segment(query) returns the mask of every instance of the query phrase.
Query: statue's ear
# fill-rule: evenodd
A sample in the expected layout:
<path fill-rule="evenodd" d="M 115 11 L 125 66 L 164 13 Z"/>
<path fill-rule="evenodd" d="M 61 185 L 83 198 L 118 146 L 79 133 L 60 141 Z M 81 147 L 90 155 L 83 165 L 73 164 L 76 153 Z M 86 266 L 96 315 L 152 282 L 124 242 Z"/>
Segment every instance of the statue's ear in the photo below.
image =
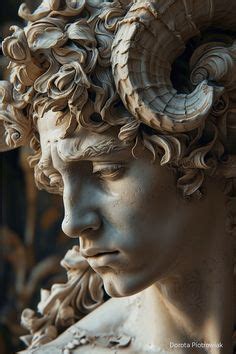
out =
<path fill-rule="evenodd" d="M 25 115 L 23 110 L 17 103 L 13 98 L 12 91 L 13 93 L 13 88 L 11 84 L 7 81 L 0 81 L 0 152 L 11 150 L 17 148 L 21 146 L 28 145 L 31 137 L 32 131 L 32 123 L 29 117 Z"/>

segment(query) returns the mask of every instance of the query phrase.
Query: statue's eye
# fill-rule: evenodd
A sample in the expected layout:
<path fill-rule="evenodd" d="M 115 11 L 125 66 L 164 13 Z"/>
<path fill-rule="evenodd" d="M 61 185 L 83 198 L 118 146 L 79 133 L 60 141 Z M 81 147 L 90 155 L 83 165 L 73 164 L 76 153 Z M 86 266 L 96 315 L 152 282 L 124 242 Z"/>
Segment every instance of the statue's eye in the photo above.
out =
<path fill-rule="evenodd" d="M 95 163 L 93 166 L 93 174 L 102 179 L 115 180 L 119 178 L 123 175 L 125 171 L 125 167 L 124 163 Z"/>

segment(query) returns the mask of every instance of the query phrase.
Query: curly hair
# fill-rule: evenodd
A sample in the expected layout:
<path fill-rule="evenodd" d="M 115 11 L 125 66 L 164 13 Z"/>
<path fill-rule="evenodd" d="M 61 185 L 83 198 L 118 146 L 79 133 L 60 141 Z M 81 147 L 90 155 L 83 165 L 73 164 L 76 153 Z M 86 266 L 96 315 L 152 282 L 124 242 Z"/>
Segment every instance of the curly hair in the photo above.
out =
<path fill-rule="evenodd" d="M 13 34 L 3 41 L 3 52 L 9 59 L 10 83 L 2 82 L 0 87 L 2 94 L 2 103 L 0 107 L 0 119 L 3 123 L 6 131 L 6 143 L 13 148 L 29 143 L 35 152 L 30 161 L 35 170 L 35 179 L 39 188 L 44 188 L 52 192 L 58 192 L 58 185 L 49 176 L 45 176 L 38 163 L 41 156 L 41 150 L 37 128 L 37 121 L 49 110 L 60 113 L 57 124 L 67 123 L 64 137 L 68 136 L 81 126 L 97 132 L 102 132 L 113 126 L 119 126 L 119 139 L 135 145 L 139 139 L 147 149 L 152 151 L 154 161 L 157 153 L 160 157 L 160 165 L 168 165 L 174 168 L 177 174 L 177 184 L 185 197 L 192 196 L 201 197 L 203 184 L 205 176 L 213 174 L 220 166 L 226 166 L 231 154 L 235 153 L 233 117 L 235 110 L 232 90 L 227 91 L 219 97 L 207 118 L 198 127 L 182 134 L 155 129 L 143 123 L 133 116 L 125 106 L 117 92 L 111 66 L 111 51 L 117 27 L 126 14 L 130 6 L 119 0 L 106 2 L 99 0 L 44 0 L 32 14 L 23 3 L 19 10 L 19 14 L 28 24 L 22 29 L 16 26 L 11 27 Z M 207 41 L 208 57 L 217 45 L 213 36 L 209 41 L 209 33 L 205 33 L 198 39 L 190 42 L 182 56 L 181 63 L 187 66 L 191 55 L 196 62 L 197 50 L 201 53 Z M 226 65 L 227 76 L 235 63 L 236 50 L 232 34 L 222 36 L 218 50 L 224 58 L 226 49 L 229 59 Z M 184 71 L 181 77 L 182 83 L 180 89 L 186 92 L 199 76 L 194 67 L 188 79 Z M 173 65 L 172 74 L 173 82 L 181 71 L 177 60 Z"/>

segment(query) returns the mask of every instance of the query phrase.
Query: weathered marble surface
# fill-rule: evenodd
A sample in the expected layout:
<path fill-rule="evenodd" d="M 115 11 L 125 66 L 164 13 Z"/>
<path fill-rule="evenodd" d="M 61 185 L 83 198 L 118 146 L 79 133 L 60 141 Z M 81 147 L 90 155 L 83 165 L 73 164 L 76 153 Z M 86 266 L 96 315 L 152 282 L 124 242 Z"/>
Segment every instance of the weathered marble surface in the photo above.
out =
<path fill-rule="evenodd" d="M 236 198 L 236 87 L 235 2 L 214 0 L 126 1 L 105 2 L 101 1 L 44 0 L 32 15 L 25 6 L 21 6 L 19 13 L 28 22 L 24 29 L 14 26 L 12 35 L 3 42 L 3 53 L 10 58 L 10 82 L 1 82 L 2 102 L 0 108 L 0 122 L 5 130 L 1 143 L 2 150 L 30 144 L 34 152 L 31 161 L 37 186 L 50 192 L 62 194 L 65 212 L 62 229 L 68 236 L 79 239 L 80 249 L 74 248 L 69 258 L 68 283 L 53 288 L 43 294 L 39 309 L 43 317 L 39 319 L 28 309 L 23 314 L 23 322 L 31 332 L 28 338 L 29 352 L 44 353 L 65 349 L 77 353 L 107 352 L 188 354 L 189 348 L 170 348 L 170 343 L 200 343 L 224 346 L 211 351 L 215 354 L 229 354 L 232 350 L 232 338 L 235 321 L 234 266 Z M 86 331 L 72 344 L 68 344 L 75 336 L 70 329 L 55 339 L 58 334 L 80 318 L 74 328 Z M 103 301 L 102 284 L 112 299 L 98 307 Z M 191 353 L 205 353 L 204 349 L 191 348 Z M 90 306 L 80 307 L 82 298 L 82 305 L 89 299 Z M 73 269 L 73 257 L 80 260 Z M 33 347 L 44 344 L 38 350 Z"/>

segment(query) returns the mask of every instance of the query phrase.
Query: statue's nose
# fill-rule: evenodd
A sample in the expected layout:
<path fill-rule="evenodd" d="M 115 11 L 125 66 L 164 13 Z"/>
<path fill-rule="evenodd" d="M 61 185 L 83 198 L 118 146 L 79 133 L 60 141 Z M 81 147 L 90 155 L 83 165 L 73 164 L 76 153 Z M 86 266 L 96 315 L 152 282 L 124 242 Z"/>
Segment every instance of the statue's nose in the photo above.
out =
<path fill-rule="evenodd" d="M 65 214 L 64 219 L 62 225 L 62 229 L 65 234 L 70 237 L 74 238 L 79 237 L 83 235 L 86 235 L 86 237 L 91 237 L 93 233 L 90 231 L 95 231 L 99 229 L 101 225 L 101 220 L 97 212 L 92 210 L 86 210 L 82 212 L 78 212 L 77 208 L 77 212 L 76 209 L 71 211 L 65 211 Z"/>
<path fill-rule="evenodd" d="M 99 229 L 102 223 L 98 208 L 99 199 L 97 195 L 95 190 L 88 184 L 84 184 L 77 182 L 75 189 L 72 184 L 72 186 L 67 186 L 64 191 L 63 197 L 64 207 L 65 216 L 62 225 L 62 229 L 66 235 L 73 238 L 90 235 L 87 237 L 92 237 L 93 232 Z"/>

